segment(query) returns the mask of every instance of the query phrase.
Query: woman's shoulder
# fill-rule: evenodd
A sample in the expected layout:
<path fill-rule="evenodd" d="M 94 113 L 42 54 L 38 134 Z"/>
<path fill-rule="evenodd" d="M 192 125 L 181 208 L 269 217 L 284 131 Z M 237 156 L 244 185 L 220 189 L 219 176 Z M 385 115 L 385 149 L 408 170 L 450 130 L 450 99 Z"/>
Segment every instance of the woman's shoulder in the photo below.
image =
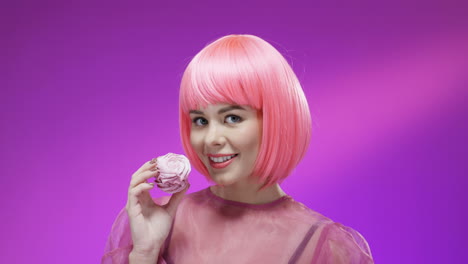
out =
<path fill-rule="evenodd" d="M 326 230 L 327 236 L 331 239 L 335 241 L 343 241 L 347 243 L 352 243 L 353 246 L 357 246 L 365 251 L 370 253 L 369 245 L 363 235 L 353 228 L 342 224 L 338 222 L 332 222 L 326 225 Z"/>
<path fill-rule="evenodd" d="M 294 220 L 311 224 L 316 224 L 322 226 L 333 222 L 331 219 L 316 211 L 310 208 L 304 204 L 294 199 L 288 195 L 286 201 L 281 205 L 283 210 L 288 213 L 284 215 L 292 220 Z"/>
<path fill-rule="evenodd" d="M 313 263 L 373 263 L 372 255 L 368 244 L 363 235 L 353 228 L 337 222 L 322 214 L 291 198 L 287 204 L 289 208 L 288 217 L 304 223 L 308 223 L 310 228 L 306 235 L 311 247 L 318 249 L 315 254 Z"/>
<path fill-rule="evenodd" d="M 330 222 L 323 226 L 320 236 L 317 242 L 317 249 L 319 249 L 315 255 L 313 263 L 362 263 L 369 264 L 374 263 L 370 248 L 365 238 L 356 230 L 350 227 L 337 222 Z"/>

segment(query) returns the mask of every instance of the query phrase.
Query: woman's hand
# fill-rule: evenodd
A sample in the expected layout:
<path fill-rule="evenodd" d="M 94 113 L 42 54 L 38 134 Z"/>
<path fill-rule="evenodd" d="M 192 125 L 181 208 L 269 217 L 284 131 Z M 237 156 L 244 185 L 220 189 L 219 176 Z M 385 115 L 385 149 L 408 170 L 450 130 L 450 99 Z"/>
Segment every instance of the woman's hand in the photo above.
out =
<path fill-rule="evenodd" d="M 155 183 L 148 183 L 147 180 L 158 175 L 155 159 L 146 163 L 135 172 L 132 176 L 128 192 L 128 200 L 126 206 L 126 210 L 128 214 L 130 224 L 133 243 L 133 253 L 141 255 L 146 255 L 157 258 L 159 251 L 170 231 L 175 213 L 178 206 L 189 186 L 180 192 L 172 195 L 169 201 L 166 205 L 161 206 L 155 203 L 150 195 L 149 190 L 153 188 Z"/>

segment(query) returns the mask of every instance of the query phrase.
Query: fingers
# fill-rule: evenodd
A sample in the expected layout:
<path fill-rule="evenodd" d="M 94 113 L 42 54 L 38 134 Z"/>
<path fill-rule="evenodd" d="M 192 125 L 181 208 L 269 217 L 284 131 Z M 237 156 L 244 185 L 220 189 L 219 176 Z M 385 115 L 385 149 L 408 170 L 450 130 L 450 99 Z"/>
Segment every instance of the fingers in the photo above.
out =
<path fill-rule="evenodd" d="M 155 166 L 156 162 L 156 158 L 153 158 L 153 159 L 145 163 L 136 171 L 135 171 L 133 175 L 136 175 L 151 168 L 151 167 Z"/>
<path fill-rule="evenodd" d="M 147 179 L 157 176 L 158 172 L 156 168 L 156 164 L 155 159 L 147 162 L 140 167 L 132 176 L 131 181 L 129 186 L 128 195 L 127 209 L 136 206 L 139 202 L 143 202 L 143 203 L 147 202 L 152 199 L 150 195 L 149 195 L 148 191 L 154 187 L 154 183 L 146 183 Z M 146 192 L 146 194 L 143 193 Z"/>
<path fill-rule="evenodd" d="M 133 175 L 130 183 L 128 195 L 127 210 L 136 206 L 139 202 L 145 204 L 150 201 L 152 201 L 151 197 L 148 191 L 154 187 L 155 183 L 150 183 L 146 182 L 149 178 L 156 177 L 159 173 L 156 168 L 156 158 L 152 160 L 147 162 L 140 167 Z M 165 207 L 169 214 L 173 217 L 183 197 L 190 186 L 188 183 L 187 187 L 183 190 L 177 193 L 173 194 L 168 202 Z"/>
<path fill-rule="evenodd" d="M 144 182 L 146 183 L 142 183 L 133 188 L 130 188 L 129 190 L 128 197 L 127 210 L 130 208 L 132 208 L 137 205 L 140 196 L 154 187 L 154 183 L 148 183 Z M 147 192 L 146 195 L 149 195 Z"/>
<path fill-rule="evenodd" d="M 187 190 L 189 189 L 190 185 L 191 184 L 187 184 L 187 187 L 183 190 L 177 193 L 173 194 L 167 204 L 165 205 L 166 209 L 171 216 L 174 217 L 176 211 L 178 206 L 179 205 Z"/>
<path fill-rule="evenodd" d="M 147 179 L 154 177 L 156 177 L 159 173 L 156 168 L 156 163 L 151 164 L 147 162 L 136 172 L 132 175 L 132 178 L 130 184 L 129 189 L 133 188 L 139 184 L 143 182 L 146 182 Z"/>

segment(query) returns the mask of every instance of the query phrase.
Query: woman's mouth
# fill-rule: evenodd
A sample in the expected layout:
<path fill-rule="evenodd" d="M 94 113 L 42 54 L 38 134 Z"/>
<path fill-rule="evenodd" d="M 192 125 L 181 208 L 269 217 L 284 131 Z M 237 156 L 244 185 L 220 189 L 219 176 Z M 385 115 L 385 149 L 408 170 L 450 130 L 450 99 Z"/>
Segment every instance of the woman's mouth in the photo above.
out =
<path fill-rule="evenodd" d="M 218 169 L 221 169 L 226 167 L 231 164 L 238 155 L 239 154 L 234 154 L 232 155 L 220 157 L 214 157 L 210 156 L 209 159 L 209 160 L 211 167 Z"/>

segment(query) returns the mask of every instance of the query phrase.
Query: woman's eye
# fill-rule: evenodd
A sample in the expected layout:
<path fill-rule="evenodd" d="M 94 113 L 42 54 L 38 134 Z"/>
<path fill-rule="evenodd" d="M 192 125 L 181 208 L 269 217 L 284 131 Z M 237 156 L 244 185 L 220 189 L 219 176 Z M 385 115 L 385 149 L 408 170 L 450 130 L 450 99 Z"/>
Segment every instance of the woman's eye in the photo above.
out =
<path fill-rule="evenodd" d="M 241 120 L 242 119 L 238 116 L 234 115 L 230 115 L 226 117 L 226 122 L 229 123 L 239 123 Z"/>
<path fill-rule="evenodd" d="M 207 124 L 208 123 L 206 119 L 199 117 L 195 118 L 191 121 L 197 126 L 202 126 Z"/>

